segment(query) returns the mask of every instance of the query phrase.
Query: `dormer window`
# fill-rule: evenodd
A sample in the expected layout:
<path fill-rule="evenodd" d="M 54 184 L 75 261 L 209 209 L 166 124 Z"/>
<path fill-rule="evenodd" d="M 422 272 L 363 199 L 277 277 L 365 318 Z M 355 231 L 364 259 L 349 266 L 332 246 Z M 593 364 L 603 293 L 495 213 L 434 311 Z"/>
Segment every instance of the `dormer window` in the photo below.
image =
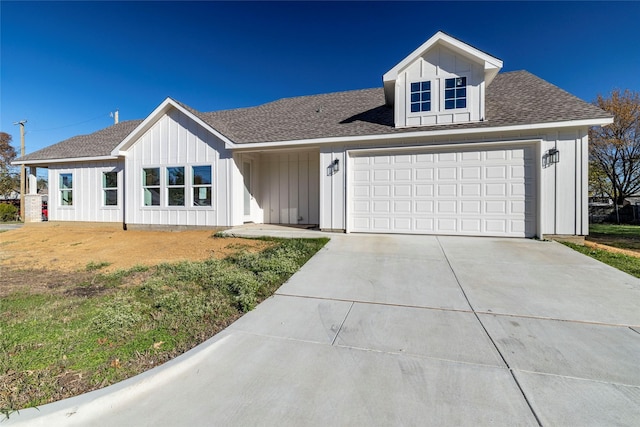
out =
<path fill-rule="evenodd" d="M 431 81 L 424 81 L 422 82 L 417 82 L 411 83 L 410 104 L 411 112 L 414 113 L 418 112 L 431 111 Z"/>
<path fill-rule="evenodd" d="M 467 106 L 467 81 L 466 77 L 457 77 L 455 78 L 451 78 L 445 79 L 445 91 L 444 102 L 446 110 L 455 109 L 465 109 Z"/>

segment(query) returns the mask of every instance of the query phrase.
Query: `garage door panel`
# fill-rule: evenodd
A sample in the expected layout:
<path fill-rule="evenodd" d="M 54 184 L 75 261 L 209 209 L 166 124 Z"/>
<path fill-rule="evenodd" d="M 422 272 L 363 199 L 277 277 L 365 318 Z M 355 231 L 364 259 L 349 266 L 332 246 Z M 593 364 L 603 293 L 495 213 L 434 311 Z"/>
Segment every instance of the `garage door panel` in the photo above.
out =
<path fill-rule="evenodd" d="M 370 232 L 510 236 L 534 236 L 536 231 L 535 210 L 535 151 L 533 147 L 511 147 L 495 149 L 471 150 L 460 152 L 449 151 L 428 153 L 424 152 L 362 156 L 354 158 L 350 175 L 350 231 Z M 368 182 L 362 182 L 367 176 L 372 179 Z"/>

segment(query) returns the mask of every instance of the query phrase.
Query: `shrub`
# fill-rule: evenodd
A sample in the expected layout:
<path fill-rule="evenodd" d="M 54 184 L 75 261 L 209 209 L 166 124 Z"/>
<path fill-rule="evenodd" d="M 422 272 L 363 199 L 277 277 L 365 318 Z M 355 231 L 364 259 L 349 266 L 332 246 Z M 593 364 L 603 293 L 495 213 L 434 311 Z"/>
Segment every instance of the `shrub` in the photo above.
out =
<path fill-rule="evenodd" d="M 4 203 L 0 203 L 0 221 L 3 222 L 12 221 L 16 220 L 18 213 L 19 209 L 12 205 Z"/>

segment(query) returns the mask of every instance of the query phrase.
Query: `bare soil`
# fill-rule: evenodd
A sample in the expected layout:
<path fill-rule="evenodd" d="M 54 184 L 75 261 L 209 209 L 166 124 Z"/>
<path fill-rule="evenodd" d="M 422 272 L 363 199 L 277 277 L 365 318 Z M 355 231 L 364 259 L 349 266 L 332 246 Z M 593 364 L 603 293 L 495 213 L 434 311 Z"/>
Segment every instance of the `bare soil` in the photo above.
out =
<path fill-rule="evenodd" d="M 164 231 L 151 231 L 133 230 L 125 231 L 115 227 L 88 225 L 49 223 L 28 224 L 21 228 L 0 233 L 0 295 L 10 292 L 9 286 L 15 289 L 28 285 L 34 292 L 33 286 L 51 290 L 54 283 L 60 285 L 66 282 L 82 280 L 79 275 L 93 276 L 86 270 L 89 264 L 97 265 L 109 264 L 100 268 L 99 272 L 109 272 L 121 269 L 129 269 L 137 265 L 152 266 L 165 262 L 170 263 L 186 260 L 195 261 L 207 259 L 211 257 L 221 258 L 243 249 L 251 251 L 264 249 L 270 243 L 263 241 L 238 238 L 213 237 L 213 230 Z M 26 270 L 30 273 L 25 275 L 20 272 Z"/>

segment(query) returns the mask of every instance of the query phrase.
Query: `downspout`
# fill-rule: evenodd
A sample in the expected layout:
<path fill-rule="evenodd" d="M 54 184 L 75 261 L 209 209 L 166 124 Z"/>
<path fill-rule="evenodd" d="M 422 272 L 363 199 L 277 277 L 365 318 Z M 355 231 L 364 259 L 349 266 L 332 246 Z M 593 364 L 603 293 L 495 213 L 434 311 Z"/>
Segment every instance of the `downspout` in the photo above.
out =
<path fill-rule="evenodd" d="M 125 156 L 125 161 L 123 162 L 122 175 L 122 226 L 124 231 L 128 230 L 127 229 L 126 216 L 126 170 L 125 164 L 126 162 L 126 157 Z"/>

